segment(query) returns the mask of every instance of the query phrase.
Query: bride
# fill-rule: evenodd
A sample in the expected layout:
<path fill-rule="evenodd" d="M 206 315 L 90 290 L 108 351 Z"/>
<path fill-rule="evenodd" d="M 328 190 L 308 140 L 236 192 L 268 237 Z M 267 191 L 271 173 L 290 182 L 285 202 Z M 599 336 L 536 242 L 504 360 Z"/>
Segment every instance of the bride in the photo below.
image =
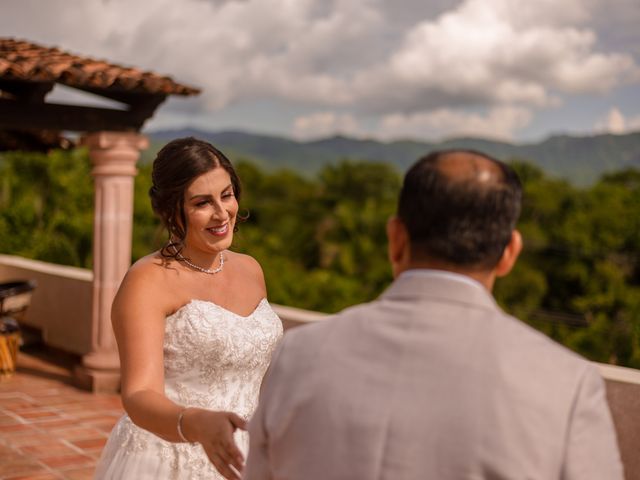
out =
<path fill-rule="evenodd" d="M 125 276 L 113 304 L 112 320 L 120 355 L 122 378 L 121 394 L 125 413 L 114 428 L 104 449 L 95 474 L 96 479 L 239 479 L 248 443 L 244 425 L 256 407 L 260 384 L 275 345 L 282 334 L 282 324 L 267 302 L 264 278 L 259 264 L 252 258 L 229 250 L 238 219 L 239 180 L 229 160 L 211 144 L 190 137 L 172 141 L 161 150 L 154 161 L 150 194 L 153 209 L 161 218 L 170 235 L 169 243 L 160 250 L 137 261 Z"/>

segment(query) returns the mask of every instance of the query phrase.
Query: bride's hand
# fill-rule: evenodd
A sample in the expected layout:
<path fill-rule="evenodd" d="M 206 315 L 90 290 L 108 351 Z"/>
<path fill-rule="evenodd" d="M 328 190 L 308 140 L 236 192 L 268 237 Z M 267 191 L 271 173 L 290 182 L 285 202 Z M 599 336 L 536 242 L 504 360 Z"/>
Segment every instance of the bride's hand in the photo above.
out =
<path fill-rule="evenodd" d="M 220 411 L 211 411 L 202 409 L 190 408 L 185 413 L 182 420 L 183 430 L 186 438 L 192 441 L 196 441 L 202 445 L 208 457 L 220 474 L 229 480 L 239 480 L 240 477 L 237 472 L 242 472 L 244 461 L 243 455 L 235 443 L 233 434 L 236 429 L 246 430 L 246 421 L 235 413 Z"/>

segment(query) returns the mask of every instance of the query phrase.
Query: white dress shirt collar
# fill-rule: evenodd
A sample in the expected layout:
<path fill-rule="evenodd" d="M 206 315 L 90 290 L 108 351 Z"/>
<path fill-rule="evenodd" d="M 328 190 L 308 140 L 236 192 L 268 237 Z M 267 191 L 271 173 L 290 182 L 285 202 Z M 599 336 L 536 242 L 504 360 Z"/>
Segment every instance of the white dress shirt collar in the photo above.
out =
<path fill-rule="evenodd" d="M 449 271 L 423 268 L 416 268 L 407 270 L 401 273 L 398 278 L 416 276 L 447 279 L 467 284 L 481 289 L 486 292 L 486 287 L 476 280 L 466 275 L 461 274 Z"/>

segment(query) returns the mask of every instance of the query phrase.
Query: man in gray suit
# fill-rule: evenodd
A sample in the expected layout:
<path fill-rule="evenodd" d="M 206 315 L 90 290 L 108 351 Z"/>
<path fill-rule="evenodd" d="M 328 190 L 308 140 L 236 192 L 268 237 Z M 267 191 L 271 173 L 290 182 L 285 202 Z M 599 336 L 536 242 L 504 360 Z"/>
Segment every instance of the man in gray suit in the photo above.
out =
<path fill-rule="evenodd" d="M 490 293 L 496 277 L 506 275 L 515 263 L 523 243 L 515 225 L 520 212 L 521 186 L 516 174 L 508 166 L 477 151 L 434 152 L 414 164 L 404 179 L 397 216 L 388 222 L 389 256 L 396 281 L 376 301 L 348 309 L 330 319 L 288 332 L 274 356 L 250 430 L 251 444 L 244 479 L 349 480 L 478 479 L 541 479 L 615 480 L 624 477 L 602 379 L 593 365 L 500 310 Z"/>

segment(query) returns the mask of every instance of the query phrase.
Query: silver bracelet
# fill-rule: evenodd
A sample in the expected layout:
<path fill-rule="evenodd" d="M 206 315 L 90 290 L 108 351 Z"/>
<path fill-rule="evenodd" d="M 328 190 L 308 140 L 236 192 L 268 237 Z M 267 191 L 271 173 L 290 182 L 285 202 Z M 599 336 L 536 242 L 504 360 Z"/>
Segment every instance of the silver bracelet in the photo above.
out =
<path fill-rule="evenodd" d="M 177 431 L 178 435 L 183 442 L 190 443 L 195 443 L 190 441 L 185 437 L 185 436 L 182 430 L 182 422 L 183 416 L 186 411 L 188 407 L 180 411 L 177 422 Z"/>

